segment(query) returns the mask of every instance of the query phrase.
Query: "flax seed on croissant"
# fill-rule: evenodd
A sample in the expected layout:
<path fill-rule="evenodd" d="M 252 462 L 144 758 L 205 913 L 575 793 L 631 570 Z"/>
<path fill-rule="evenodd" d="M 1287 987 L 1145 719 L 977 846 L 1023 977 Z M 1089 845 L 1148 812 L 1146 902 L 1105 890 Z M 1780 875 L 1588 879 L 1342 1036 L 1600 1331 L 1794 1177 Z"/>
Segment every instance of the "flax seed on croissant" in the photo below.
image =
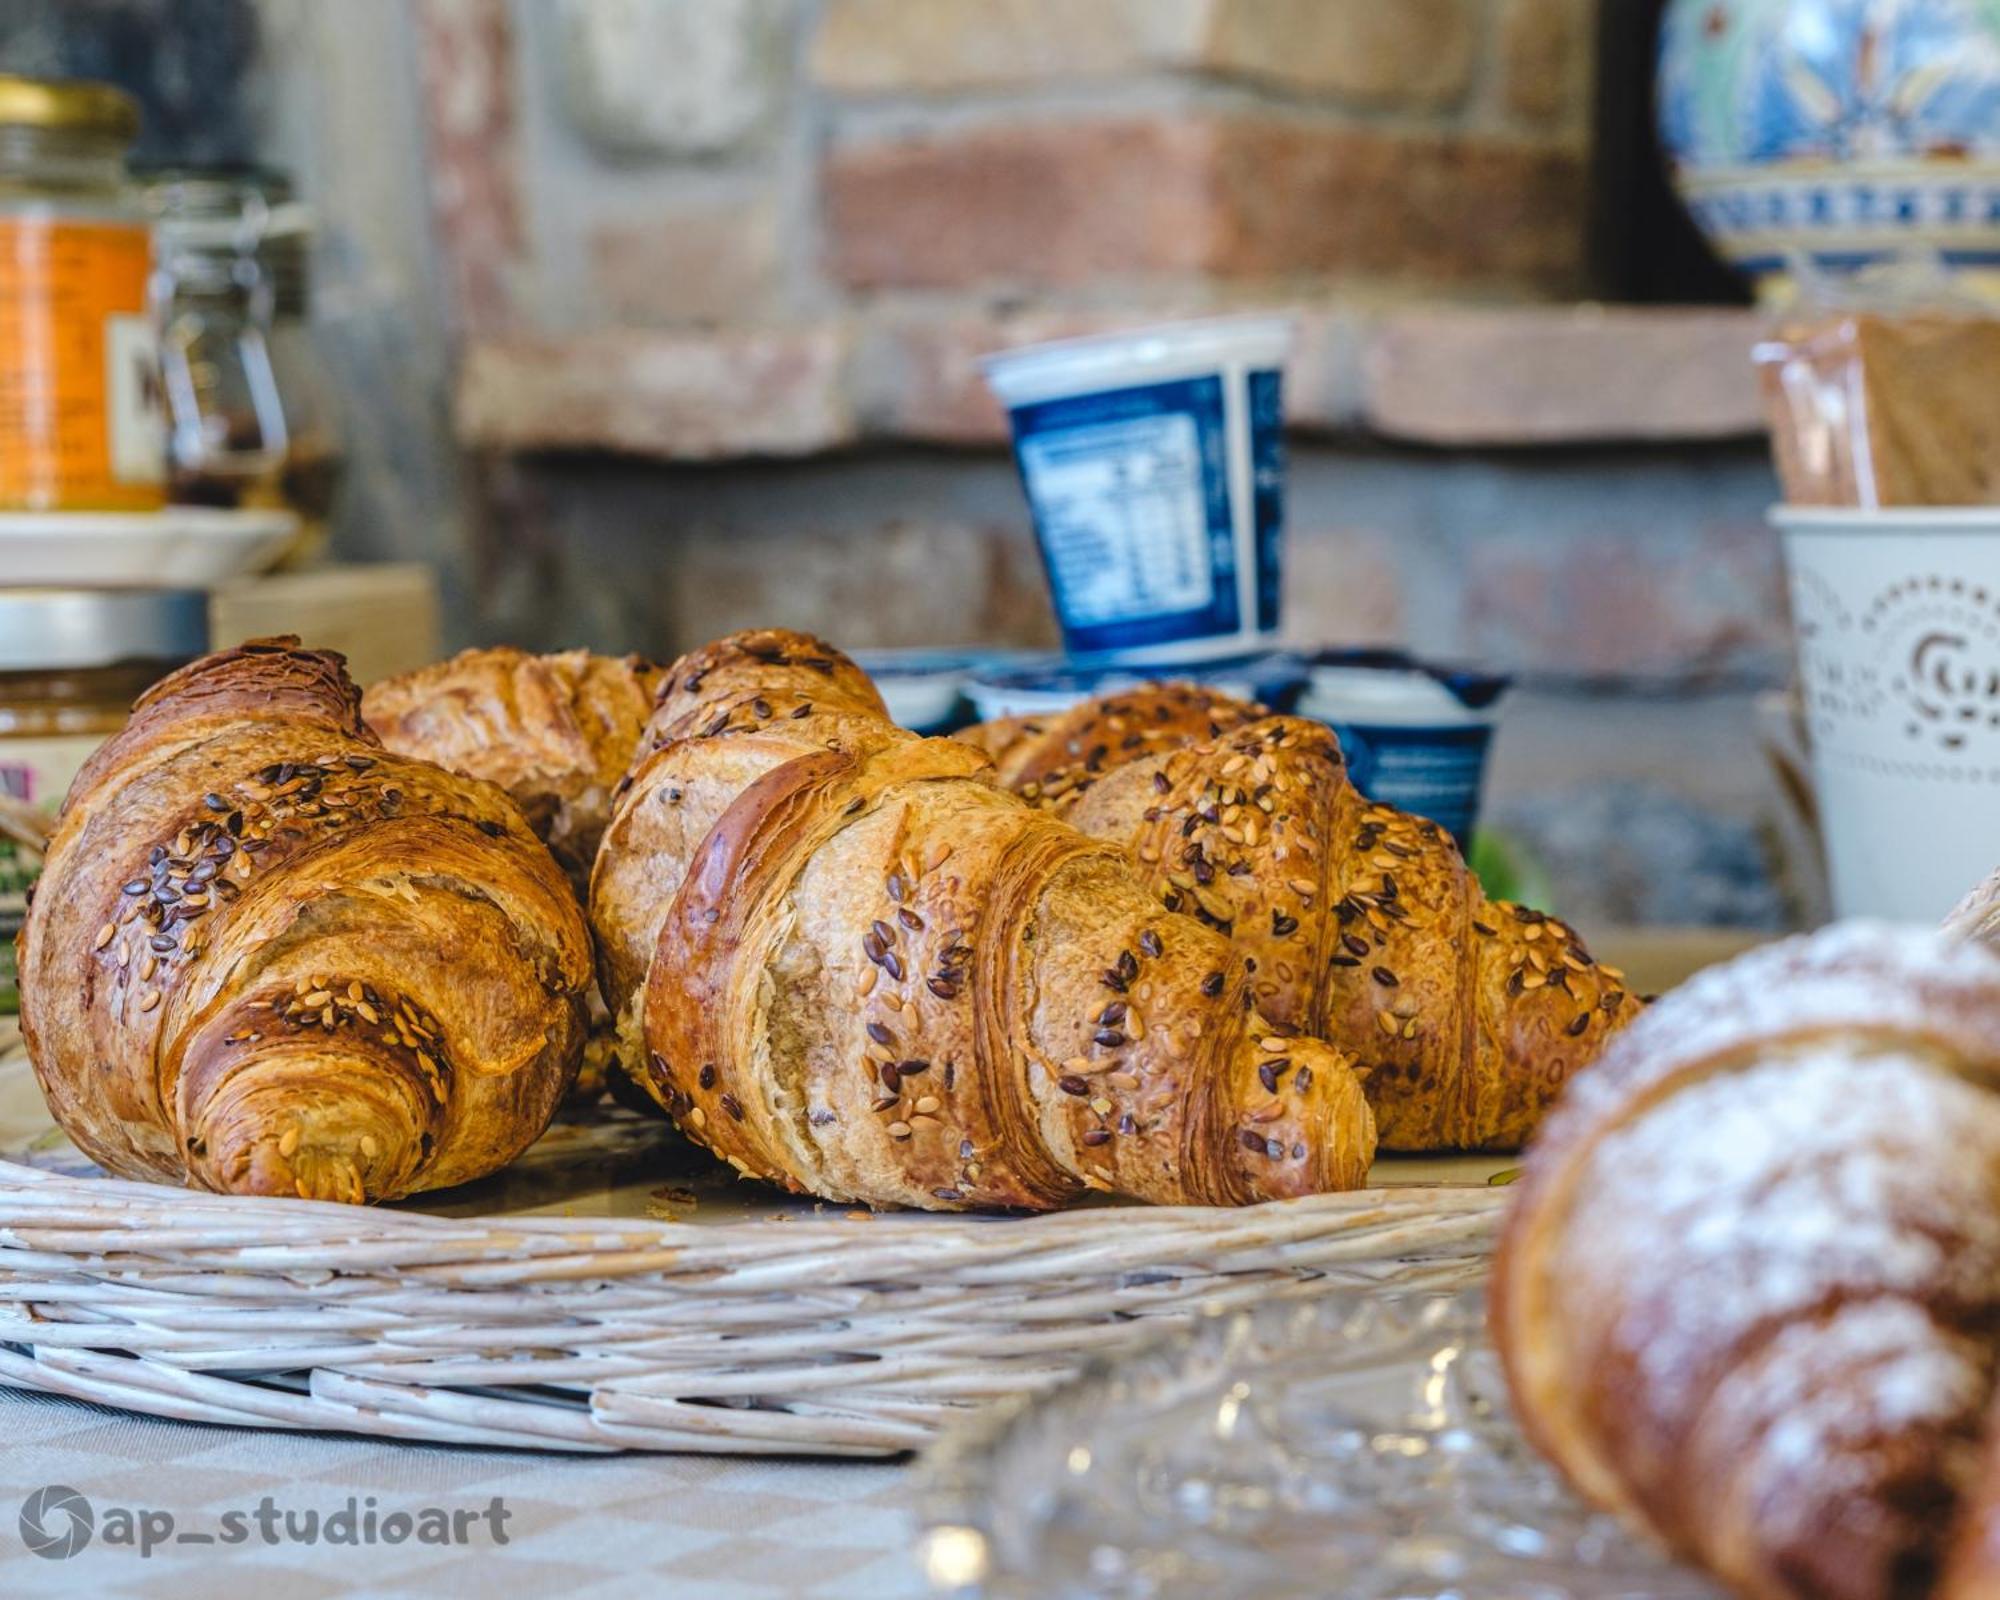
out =
<path fill-rule="evenodd" d="M 1605 1038 L 1640 1009 L 1617 970 L 1596 964 L 1569 926 L 1533 909 L 1487 900 L 1449 836 L 1435 824 L 1365 799 L 1351 782 L 1331 730 L 1185 685 L 1158 685 L 1087 703 L 1037 728 L 1017 727 L 984 739 L 1020 791 L 1087 832 L 1126 847 L 1161 903 L 1225 933 L 1254 965 L 1251 992 L 1264 1015 L 1352 1051 L 1365 1069 L 1384 1149 L 1406 1151 L 1518 1148 L 1571 1076 L 1596 1056 Z"/>
<path fill-rule="evenodd" d="M 1255 1011 L 1245 969 L 1222 936 L 1160 908 L 1120 852 L 1027 805 L 988 780 L 985 758 L 956 741 L 919 739 L 893 727 L 867 677 L 830 647 L 803 635 L 764 630 L 723 639 L 676 662 L 598 856 L 590 898 L 602 981 L 630 1058 L 648 1063 L 648 1087 L 686 1130 L 742 1172 L 833 1199 L 937 1208 L 1055 1206 L 1089 1188 L 1168 1202 L 1233 1203 L 1359 1185 L 1373 1153 L 1373 1121 L 1346 1058 L 1317 1040 L 1266 1023 Z"/>
<path fill-rule="evenodd" d="M 1504 1226 L 1492 1284 L 1491 1323 L 1524 1430 L 1579 1489 L 1758 1600 L 1968 1600 L 1993 1594 L 2000 1459 L 1990 1411 L 2000 1342 L 2000 959 L 1926 930 L 1851 923 L 1755 951 L 1694 979 L 1640 1016 L 1572 1088 L 1531 1149 Z M 1947 1580 L 1936 1583 L 1946 1546 L 1957 1546 Z"/>
<path fill-rule="evenodd" d="M 572 892 L 515 805 L 496 787 L 385 751 L 359 720 L 359 696 L 336 655 L 265 640 L 201 659 L 147 691 L 126 726 L 84 768 L 65 803 L 21 941 L 20 981 L 23 1034 L 53 1115 L 81 1148 L 112 1173 L 221 1191 L 357 1201 L 387 1199 L 473 1179 L 507 1162 L 541 1133 L 575 1070 L 590 966 L 588 936 Z"/>
<path fill-rule="evenodd" d="M 451 659 L 371 684 L 363 695 L 363 718 L 388 749 L 499 784 L 515 799 L 584 897 L 590 869 L 610 811 L 612 789 L 630 766 L 660 678 L 660 668 L 634 655 L 615 659 L 580 650 L 542 656 L 510 647 L 465 650 Z"/>

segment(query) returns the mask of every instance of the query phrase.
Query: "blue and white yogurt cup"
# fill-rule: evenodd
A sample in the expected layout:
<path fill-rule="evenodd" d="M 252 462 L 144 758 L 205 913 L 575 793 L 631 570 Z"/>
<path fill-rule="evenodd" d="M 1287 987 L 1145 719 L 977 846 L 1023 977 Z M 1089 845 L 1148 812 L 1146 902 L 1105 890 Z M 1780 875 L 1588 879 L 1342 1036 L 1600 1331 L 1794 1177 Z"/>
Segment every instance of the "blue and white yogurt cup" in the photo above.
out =
<path fill-rule="evenodd" d="M 1190 681 L 1280 711 L 1293 705 L 1305 683 L 1305 667 L 1297 656 L 1273 652 L 1245 658 L 1156 664 L 1137 669 L 1125 664 L 1076 663 L 1062 660 L 977 672 L 966 682 L 966 691 L 980 722 L 1015 716 L 1055 716 L 1084 701 L 1160 681 Z"/>
<path fill-rule="evenodd" d="M 868 674 L 882 696 L 892 719 L 905 729 L 927 735 L 950 733 L 968 720 L 964 689 L 967 678 L 985 662 L 985 653 L 966 649 L 917 647 L 858 649 L 852 652 L 853 659 Z"/>
<path fill-rule="evenodd" d="M 1010 414 L 1017 463 L 1030 505 L 1067 652 L 1073 657 L 1143 663 L 1228 657 L 1268 648 L 1279 627 L 1283 548 L 1282 366 L 1294 332 L 1288 316 L 1257 315 L 1213 319 L 1034 346 L 990 356 L 982 363 L 987 380 Z"/>
<path fill-rule="evenodd" d="M 1401 652 L 1376 650 L 1325 651 L 1313 658 L 1308 685 L 1298 704 L 1298 713 L 1332 725 L 1340 739 L 1354 783 L 1370 798 L 1435 821 L 1466 847 L 1477 819 L 1486 760 L 1499 702 L 1511 682 L 1505 675 L 1428 666 Z"/>

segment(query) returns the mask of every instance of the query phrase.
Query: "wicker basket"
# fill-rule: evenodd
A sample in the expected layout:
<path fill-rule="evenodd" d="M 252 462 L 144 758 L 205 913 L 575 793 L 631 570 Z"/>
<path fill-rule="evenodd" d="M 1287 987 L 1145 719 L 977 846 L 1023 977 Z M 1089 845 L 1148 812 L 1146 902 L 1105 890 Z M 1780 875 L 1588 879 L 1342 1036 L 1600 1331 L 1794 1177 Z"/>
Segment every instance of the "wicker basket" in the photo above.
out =
<path fill-rule="evenodd" d="M 1128 1345 L 1194 1310 L 1361 1284 L 1460 1285 L 1482 1272 L 1503 1192 L 1486 1186 L 1396 1187 L 1244 1209 L 1101 1207 L 1036 1218 L 845 1215 L 738 1185 L 729 1204 L 696 1206 L 719 1220 L 673 1221 L 610 1214 L 617 1188 L 588 1182 L 553 1215 L 442 1215 L 491 1196 L 441 1197 L 427 1212 L 216 1196 L 92 1177 L 47 1128 L 20 1127 L 26 1065 L 18 1053 L 0 1063 L 0 1100 L 17 1114 L 0 1132 L 0 1180 L 0 1381 L 181 1419 L 475 1444 L 585 1451 L 647 1450 L 868 1455 L 918 1448 L 963 1407 L 1062 1382 L 1089 1356 Z M 609 1147 L 629 1157 L 671 1137 L 658 1125 L 617 1118 L 547 1140 L 539 1172 L 600 1173 Z"/>

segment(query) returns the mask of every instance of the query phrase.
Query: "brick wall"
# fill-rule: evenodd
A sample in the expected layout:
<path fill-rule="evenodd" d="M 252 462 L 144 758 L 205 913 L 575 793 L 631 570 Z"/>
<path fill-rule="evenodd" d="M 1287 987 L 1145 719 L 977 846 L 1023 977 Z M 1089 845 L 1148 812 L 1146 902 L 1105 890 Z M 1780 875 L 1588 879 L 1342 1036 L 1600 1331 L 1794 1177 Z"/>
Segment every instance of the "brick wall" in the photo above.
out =
<path fill-rule="evenodd" d="M 323 215 L 318 316 L 349 399 L 355 460 L 336 548 L 349 555 L 429 554 L 450 573 L 454 638 L 670 652 L 748 621 L 817 627 L 848 643 L 1050 643 L 1054 630 L 1000 416 L 976 375 L 976 357 L 1002 344 L 1240 304 L 1293 307 L 1302 333 L 1289 373 L 1289 630 L 1299 642 L 1383 640 L 1514 668 L 1531 680 L 1500 736 L 1493 810 L 1549 867 L 1556 905 L 1590 921 L 1772 921 L 1807 909 L 1776 876 L 1782 815 L 1757 748 L 1753 696 L 1785 679 L 1789 645 L 1741 314 L 1578 308 L 1591 2 L 1573 0 L 418 0 L 354 28 L 311 0 L 257 0 L 284 48 L 269 99 L 290 129 L 270 154 L 302 168 Z M 427 208 L 428 239 L 401 220 Z"/>
<path fill-rule="evenodd" d="M 698 6 L 627 0 L 425 0 L 447 248 L 506 282 L 497 298 L 482 284 L 463 312 L 474 328 L 549 331 L 601 325 L 700 327 L 817 318 L 905 293 L 977 307 L 1374 290 L 1402 295 L 1440 288 L 1498 298 L 1574 293 L 1581 280 L 1590 0 L 705 0 Z"/>

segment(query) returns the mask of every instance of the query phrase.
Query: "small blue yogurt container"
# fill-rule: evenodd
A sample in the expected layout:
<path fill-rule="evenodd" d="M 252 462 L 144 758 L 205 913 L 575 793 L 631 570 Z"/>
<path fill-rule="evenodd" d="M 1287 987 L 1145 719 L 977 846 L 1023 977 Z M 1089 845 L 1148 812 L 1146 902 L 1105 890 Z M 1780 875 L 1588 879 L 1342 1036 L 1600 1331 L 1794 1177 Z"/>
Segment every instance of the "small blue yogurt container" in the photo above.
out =
<path fill-rule="evenodd" d="M 966 692 L 980 722 L 1012 716 L 1056 715 L 1088 699 L 1118 693 L 1149 683 L 1167 681 L 1198 682 L 1214 690 L 1265 705 L 1274 711 L 1290 709 L 1304 687 L 1306 668 L 1299 657 L 1278 652 L 1241 658 L 1153 664 L 1142 668 L 1058 660 L 979 671 L 966 682 Z"/>
<path fill-rule="evenodd" d="M 1290 317 L 1261 315 L 1213 319 L 1034 346 L 986 357 L 986 379 L 1010 414 L 1016 460 L 1031 509 L 1066 649 L 1073 658 L 1152 664 L 1244 655 L 1270 646 L 1279 626 L 1283 547 L 1282 365 L 1294 334 Z"/>
<path fill-rule="evenodd" d="M 967 722 L 964 682 L 985 660 L 983 653 L 963 649 L 918 647 L 858 649 L 851 656 L 875 684 L 895 722 L 908 730 L 927 735 L 950 733 Z"/>
<path fill-rule="evenodd" d="M 1340 738 L 1354 783 L 1370 798 L 1435 821 L 1452 833 L 1462 848 L 1468 844 L 1478 815 L 1484 771 L 1499 703 L 1512 681 L 1505 675 L 1427 665 L 1402 652 L 1379 650 L 1324 651 L 1311 658 L 1309 681 L 1297 707 L 1299 714 L 1330 724 Z"/>

